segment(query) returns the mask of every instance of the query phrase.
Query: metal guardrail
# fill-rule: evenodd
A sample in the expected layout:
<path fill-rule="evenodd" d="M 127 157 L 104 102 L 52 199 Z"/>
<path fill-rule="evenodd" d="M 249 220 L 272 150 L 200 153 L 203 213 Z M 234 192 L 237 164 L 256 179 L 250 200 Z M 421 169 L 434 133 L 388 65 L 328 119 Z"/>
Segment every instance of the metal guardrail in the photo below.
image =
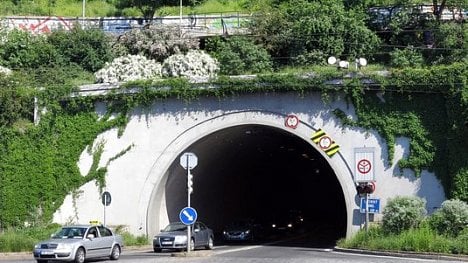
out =
<path fill-rule="evenodd" d="M 154 24 L 173 26 L 178 26 L 188 33 L 192 32 L 198 35 L 204 35 L 234 34 L 245 33 L 247 30 L 247 25 L 252 15 L 236 13 L 220 13 L 218 14 L 208 14 L 197 15 L 197 14 L 185 16 L 175 16 L 157 17 L 150 21 L 144 21 L 143 18 L 113 17 L 81 18 L 83 17 L 66 17 L 50 16 L 46 17 L 38 16 L 10 16 L 1 18 L 0 21 L 1 28 L 8 30 L 19 29 L 31 32 L 37 34 L 48 33 L 54 30 L 62 29 L 69 30 L 78 24 L 83 28 L 98 28 L 115 35 L 120 35 L 127 31 L 136 28 L 141 28 L 147 25 Z"/>

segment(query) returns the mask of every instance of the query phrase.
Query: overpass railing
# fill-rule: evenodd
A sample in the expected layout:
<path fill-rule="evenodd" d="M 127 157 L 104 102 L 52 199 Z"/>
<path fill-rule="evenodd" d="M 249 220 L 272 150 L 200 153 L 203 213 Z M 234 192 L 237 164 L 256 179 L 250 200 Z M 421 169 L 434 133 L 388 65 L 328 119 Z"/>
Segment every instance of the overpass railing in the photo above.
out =
<path fill-rule="evenodd" d="M 242 34 L 247 32 L 247 25 L 252 15 L 237 13 L 218 13 L 216 14 L 197 14 L 182 16 L 176 16 L 156 17 L 150 21 L 146 21 L 142 18 L 138 17 L 98 17 L 88 18 L 78 17 L 42 16 L 11 16 L 0 18 L 0 24 L 2 29 L 10 30 L 17 29 L 28 31 L 35 34 L 39 34 L 50 33 L 51 31 L 61 29 L 68 30 L 72 29 L 75 25 L 79 25 L 83 28 L 98 28 L 107 33 L 118 35 L 135 28 L 141 28 L 147 25 L 154 24 L 158 24 L 172 26 L 179 26 L 186 32 L 198 35 L 214 35 L 237 34 Z"/>

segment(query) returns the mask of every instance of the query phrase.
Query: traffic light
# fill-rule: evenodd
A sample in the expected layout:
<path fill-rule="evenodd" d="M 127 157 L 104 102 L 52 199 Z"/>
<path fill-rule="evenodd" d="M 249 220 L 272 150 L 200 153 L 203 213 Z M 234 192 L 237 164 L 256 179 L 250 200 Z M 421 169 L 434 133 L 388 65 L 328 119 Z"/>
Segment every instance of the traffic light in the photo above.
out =
<path fill-rule="evenodd" d="M 187 176 L 187 184 L 188 192 L 190 195 L 193 191 L 193 175 L 189 172 Z"/>
<path fill-rule="evenodd" d="M 371 182 L 372 183 L 359 183 L 356 187 L 356 189 L 359 195 L 370 194 L 374 192 L 375 190 L 375 184 Z"/>

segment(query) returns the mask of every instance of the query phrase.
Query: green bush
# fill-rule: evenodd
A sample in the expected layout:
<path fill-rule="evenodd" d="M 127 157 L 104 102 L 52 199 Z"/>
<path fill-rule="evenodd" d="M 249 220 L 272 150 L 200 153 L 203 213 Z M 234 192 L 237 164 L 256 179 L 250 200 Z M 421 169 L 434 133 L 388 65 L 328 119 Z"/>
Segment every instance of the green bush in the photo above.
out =
<path fill-rule="evenodd" d="M 432 228 L 436 230 L 440 234 L 445 234 L 454 237 L 458 236 L 463 230 L 468 229 L 468 207 L 467 203 L 459 200 L 447 200 L 442 203 L 442 207 L 435 213 L 430 217 L 430 223 Z"/>
<path fill-rule="evenodd" d="M 418 197 L 410 196 L 399 196 L 389 200 L 383 211 L 383 230 L 388 233 L 400 233 L 405 230 L 418 227 L 421 222 L 424 218 L 427 212 L 425 208 L 425 200 Z"/>
<path fill-rule="evenodd" d="M 424 62 L 423 57 L 421 53 L 412 48 L 408 48 L 404 49 L 398 49 L 390 53 L 391 60 L 391 64 L 392 66 L 401 68 L 406 67 L 417 67 L 421 66 Z"/>
<path fill-rule="evenodd" d="M 61 226 L 57 224 L 48 224 L 50 225 L 42 226 L 23 227 L 17 228 L 9 228 L 1 232 L 0 233 L 0 252 L 10 252 L 31 251 L 35 243 L 49 238 L 51 234 L 57 231 Z"/>
<path fill-rule="evenodd" d="M 47 38 L 48 42 L 54 46 L 57 51 L 61 54 L 66 64 L 75 64 L 79 65 L 84 69 L 91 72 L 95 72 L 103 67 L 105 63 L 111 61 L 113 58 L 111 47 L 111 38 L 105 34 L 102 30 L 96 29 L 82 29 L 78 26 L 75 26 L 72 30 L 68 31 L 63 30 L 55 31 Z"/>
<path fill-rule="evenodd" d="M 20 119 L 28 119 L 32 121 L 34 109 L 33 100 L 33 96 L 34 92 L 32 89 L 24 87 L 18 87 L 16 84 L 17 79 L 14 77 L 19 74 L 15 73 L 13 75 L 9 76 L 0 75 L 0 127 L 6 127 L 10 126 Z"/>
<path fill-rule="evenodd" d="M 206 48 L 220 63 L 220 72 L 225 75 L 237 75 L 245 73 L 259 73 L 272 71 L 272 64 L 270 55 L 263 47 L 255 44 L 253 40 L 240 36 L 235 36 L 230 38 L 225 39 L 218 37 L 212 39 L 207 42 Z"/>
<path fill-rule="evenodd" d="M 464 230 L 459 233 L 457 238 L 452 242 L 451 248 L 450 248 L 452 253 L 461 254 L 468 254 L 468 228 L 465 228 Z"/>
<path fill-rule="evenodd" d="M 57 51 L 54 46 L 47 42 L 47 38 L 42 35 L 33 35 L 28 32 L 20 30 L 14 30 L 3 36 L 6 40 L 0 44 L 0 64 L 11 69 L 17 69 L 34 68 L 40 66 L 46 66 L 60 64 L 62 60 L 61 56 Z"/>

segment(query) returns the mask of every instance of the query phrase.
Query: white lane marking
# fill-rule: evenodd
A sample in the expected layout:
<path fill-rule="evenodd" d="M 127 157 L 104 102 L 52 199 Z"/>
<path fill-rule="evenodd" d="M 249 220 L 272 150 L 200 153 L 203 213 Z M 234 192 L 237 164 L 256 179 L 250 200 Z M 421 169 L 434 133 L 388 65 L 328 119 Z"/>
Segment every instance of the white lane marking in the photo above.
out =
<path fill-rule="evenodd" d="M 215 253 L 216 254 L 222 254 L 234 252 L 243 251 L 249 250 L 262 247 L 263 246 L 246 246 L 248 247 L 243 247 L 234 249 L 230 249 L 217 252 L 216 250 Z"/>

